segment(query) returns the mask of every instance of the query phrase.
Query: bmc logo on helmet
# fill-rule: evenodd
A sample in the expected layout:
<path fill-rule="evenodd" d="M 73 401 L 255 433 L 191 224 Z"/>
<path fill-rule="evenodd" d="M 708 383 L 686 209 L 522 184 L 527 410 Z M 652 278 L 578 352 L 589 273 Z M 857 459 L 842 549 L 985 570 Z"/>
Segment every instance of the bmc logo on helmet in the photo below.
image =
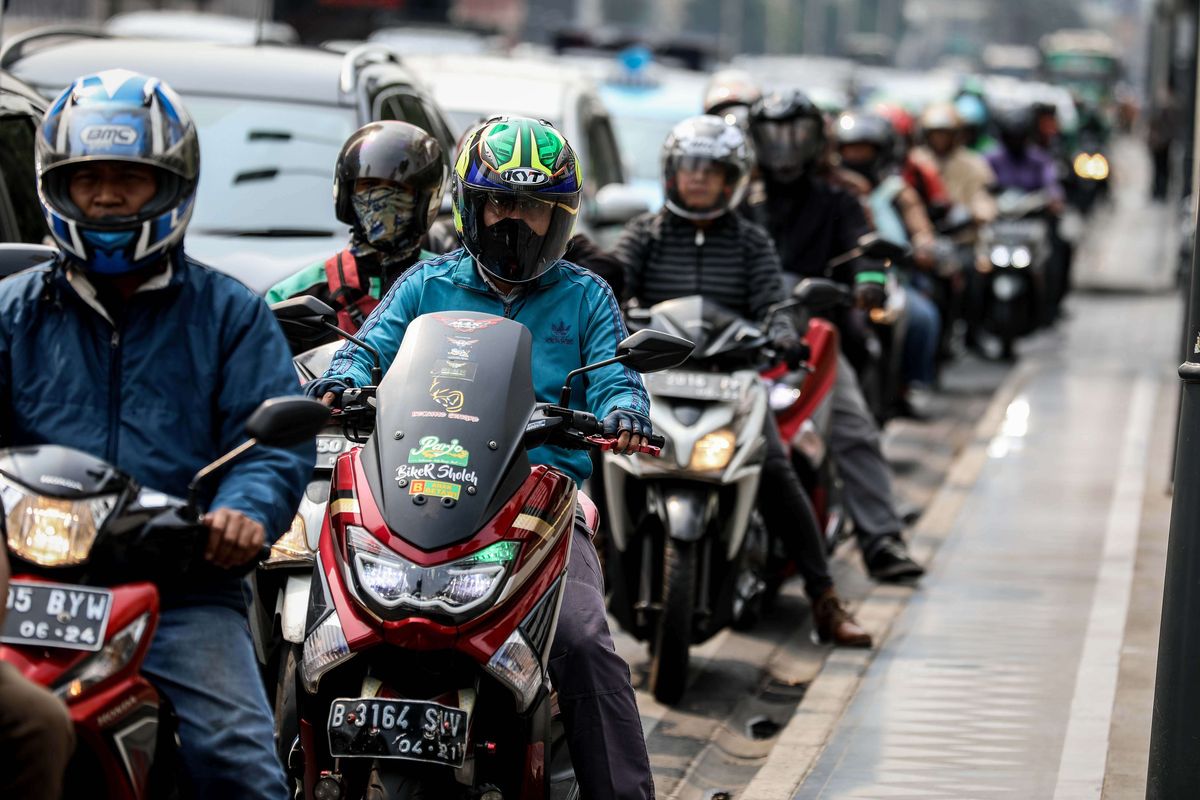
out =
<path fill-rule="evenodd" d="M 86 145 L 107 146 L 124 146 L 131 145 L 137 142 L 139 137 L 138 131 L 131 126 L 112 124 L 99 124 L 85 127 L 81 132 L 81 139 Z"/>
<path fill-rule="evenodd" d="M 544 183 L 548 181 L 548 176 L 544 173 L 540 171 L 528 168 L 515 168 L 502 172 L 501 176 L 506 182 L 517 185 L 526 186 L 536 186 Z"/>

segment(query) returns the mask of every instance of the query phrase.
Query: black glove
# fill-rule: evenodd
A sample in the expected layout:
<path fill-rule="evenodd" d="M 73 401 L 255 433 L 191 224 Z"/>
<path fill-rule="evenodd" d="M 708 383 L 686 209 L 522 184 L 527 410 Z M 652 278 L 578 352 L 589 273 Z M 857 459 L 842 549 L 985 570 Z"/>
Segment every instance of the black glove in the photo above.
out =
<path fill-rule="evenodd" d="M 638 413 L 623 409 L 616 409 L 604 418 L 602 425 L 602 429 L 605 436 L 615 437 L 624 432 L 648 438 L 653 432 L 652 425 L 648 418 Z"/>
<path fill-rule="evenodd" d="M 887 293 L 884 285 L 876 282 L 860 282 L 855 285 L 854 290 L 855 303 L 858 308 L 869 310 L 883 307 L 887 300 Z"/>
<path fill-rule="evenodd" d="M 795 332 L 789 332 L 775 337 L 773 341 L 773 347 L 790 369 L 795 369 L 809 357 L 809 349 L 806 343 Z"/>

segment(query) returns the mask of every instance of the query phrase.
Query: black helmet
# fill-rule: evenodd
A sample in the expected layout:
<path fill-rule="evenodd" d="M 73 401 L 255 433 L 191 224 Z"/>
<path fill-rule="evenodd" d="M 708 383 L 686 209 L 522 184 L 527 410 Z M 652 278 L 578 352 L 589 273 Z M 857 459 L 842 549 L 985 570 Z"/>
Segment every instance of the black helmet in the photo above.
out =
<path fill-rule="evenodd" d="M 668 136 L 663 146 L 662 161 L 666 205 L 671 212 L 688 219 L 699 220 L 715 219 L 737 205 L 745 194 L 753 167 L 753 156 L 748 142 L 740 127 L 718 116 L 703 115 L 687 119 L 677 124 Z M 714 165 L 724 173 L 725 187 L 713 206 L 706 208 L 694 208 L 687 205 L 679 194 L 678 170 Z"/>
<path fill-rule="evenodd" d="M 838 117 L 834 126 L 834 135 L 839 151 L 846 145 L 855 144 L 868 144 L 875 147 L 875 154 L 869 161 L 848 162 L 843 155 L 843 165 L 860 173 L 874 182 L 878 182 L 882 170 L 890 163 L 895 152 L 895 132 L 890 122 L 881 115 L 869 112 L 847 111 Z"/>
<path fill-rule="evenodd" d="M 338 156 L 334 181 L 334 200 L 337 219 L 351 226 L 355 242 L 369 246 L 391 258 L 405 258 L 417 250 L 421 240 L 439 211 L 448 175 L 448 168 L 438 141 L 413 124 L 396 121 L 377 121 L 365 125 L 350 136 Z M 364 179 L 379 180 L 379 186 L 366 192 L 355 192 L 355 182 Z"/>
<path fill-rule="evenodd" d="M 1010 151 L 1019 152 L 1023 151 L 1032 137 L 1034 126 L 1034 117 L 1032 108 L 1024 104 L 1018 104 L 999 107 L 993 111 L 993 118 L 1000 138 L 1005 147 Z"/>
<path fill-rule="evenodd" d="M 753 104 L 750 114 L 750 130 L 757 154 L 759 166 L 768 176 L 781 181 L 795 180 L 809 170 L 821 155 L 825 146 L 824 118 L 819 108 L 800 90 L 768 94 Z"/>

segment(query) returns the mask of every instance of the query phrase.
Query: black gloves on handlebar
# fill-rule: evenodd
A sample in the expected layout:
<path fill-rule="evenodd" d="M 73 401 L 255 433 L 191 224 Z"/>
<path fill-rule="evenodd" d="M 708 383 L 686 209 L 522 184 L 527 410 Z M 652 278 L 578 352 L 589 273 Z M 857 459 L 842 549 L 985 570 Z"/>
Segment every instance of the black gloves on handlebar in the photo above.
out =
<path fill-rule="evenodd" d="M 777 334 L 774 338 L 772 343 L 780 358 L 785 362 L 789 369 L 796 369 L 809 357 L 809 348 L 799 335 L 793 331 Z"/>
<path fill-rule="evenodd" d="M 603 432 L 605 436 L 615 437 L 624 432 L 645 437 L 649 437 L 653 433 L 651 421 L 641 414 L 625 409 L 616 409 L 605 417 L 602 423 Z"/>

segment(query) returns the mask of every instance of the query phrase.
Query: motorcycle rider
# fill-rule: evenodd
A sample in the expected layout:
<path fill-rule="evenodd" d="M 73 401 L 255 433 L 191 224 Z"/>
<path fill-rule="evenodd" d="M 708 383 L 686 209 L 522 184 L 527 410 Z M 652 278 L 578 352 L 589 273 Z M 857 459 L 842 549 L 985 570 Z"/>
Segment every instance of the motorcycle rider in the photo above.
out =
<path fill-rule="evenodd" d="M 987 225 L 995 219 L 997 211 L 995 200 L 989 189 L 995 182 L 995 174 L 984 157 L 966 147 L 963 142 L 962 121 L 956 108 L 951 103 L 935 103 L 926 108 L 919 120 L 923 144 L 918 151 L 936 165 L 951 202 L 968 208 L 977 227 Z"/>
<path fill-rule="evenodd" d="M 962 122 L 963 145 L 976 153 L 985 154 L 997 145 L 988 130 L 989 116 L 988 107 L 982 96 L 976 93 L 964 92 L 957 97 L 953 104 Z"/>
<path fill-rule="evenodd" d="M 385 370 L 395 358 L 409 322 L 424 313 L 452 310 L 482 311 L 516 320 L 532 331 L 535 392 L 540 402 L 556 402 L 563 377 L 573 368 L 611 358 L 626 331 L 612 290 L 594 274 L 562 259 L 580 204 L 581 176 L 575 153 L 564 137 L 548 123 L 522 117 L 493 117 L 470 133 L 456 160 L 453 183 L 455 226 L 465 248 L 416 264 L 393 287 L 363 325 L 359 335 L 380 353 Z M 562 610 L 551 652 L 550 670 L 566 724 L 569 750 L 585 799 L 653 798 L 653 785 L 640 719 L 627 665 L 615 651 L 607 623 L 600 565 L 582 516 L 577 516 Z M 638 376 L 617 364 L 588 373 L 586 395 L 576 394 L 575 404 L 593 411 L 609 436 L 618 436 L 616 452 L 634 452 L 650 433 L 648 397 Z M 349 344 L 338 353 L 325 376 L 309 384 L 308 393 L 334 405 L 346 387 L 368 385 L 373 358 L 359 347 Z M 588 453 L 544 446 L 531 452 L 531 462 L 553 465 L 581 483 L 590 473 L 591 463 Z"/>
<path fill-rule="evenodd" d="M 7 447 L 54 442 L 104 458 L 148 488 L 185 497 L 193 474 L 243 441 L 245 422 L 262 400 L 294 392 L 295 380 L 285 339 L 265 303 L 239 282 L 194 261 L 184 253 L 183 236 L 194 205 L 199 169 L 197 130 L 176 94 L 162 81 L 125 70 L 110 70 L 76 79 L 50 106 L 36 136 L 36 167 L 39 201 L 61 256 L 0 283 L 0 439 Z M 273 744 L 271 717 L 247 623 L 242 580 L 223 569 L 213 569 L 185 585 L 161 588 L 161 616 L 142 669 L 175 708 L 184 771 L 197 797 L 283 799 L 289 796 Z M 215 567 L 229 568 L 248 563 L 289 525 L 315 459 L 312 442 L 287 450 L 259 446 L 228 466 L 200 499 L 212 510 L 202 518 L 210 533 L 205 556 Z"/>
<path fill-rule="evenodd" d="M 434 255 L 421 249 L 421 242 L 440 209 L 448 171 L 438 140 L 416 126 L 402 121 L 378 121 L 369 123 L 353 133 L 343 145 L 336 162 L 333 193 L 336 217 L 351 228 L 349 245 L 325 261 L 310 266 L 274 286 L 265 297 L 271 304 L 296 296 L 313 295 L 337 310 L 339 327 L 355 332 L 398 276 L 418 261 Z M 331 333 L 326 342 L 337 338 Z"/>
<path fill-rule="evenodd" d="M 834 126 L 840 164 L 866 179 L 872 189 L 865 199 L 880 236 L 897 244 L 912 245 L 912 261 L 917 270 L 906 275 L 908 307 L 907 329 L 903 341 L 903 373 L 906 393 L 900 398 L 901 413 L 911 414 L 910 393 L 930 390 L 937 378 L 937 355 L 941 324 L 940 312 L 928 295 L 934 290 L 929 274 L 936 266 L 934 229 L 920 195 L 901 175 L 895 162 L 895 131 L 886 119 L 874 113 L 848 111 L 839 116 Z"/>
<path fill-rule="evenodd" d="M 744 195 L 754 165 L 749 143 L 739 127 L 717 116 L 705 115 L 684 120 L 672 130 L 662 149 L 665 208 L 635 218 L 626 227 L 615 248 L 615 254 L 625 267 L 628 295 L 648 305 L 690 294 L 700 294 L 745 318 L 766 322 L 778 352 L 797 358 L 804 346 L 791 320 L 783 314 L 770 318 L 769 307 L 784 298 L 782 269 L 773 245 L 764 228 L 732 212 Z M 783 543 L 801 572 L 813 610 L 814 628 L 820 640 L 846 646 L 870 647 L 871 638 L 842 605 L 834 589 L 814 512 L 786 453 L 772 414 L 765 417 L 763 427 L 767 448 L 757 502 L 771 535 Z"/>
<path fill-rule="evenodd" d="M 63 780 L 74 746 L 74 725 L 63 702 L 44 688 L 28 680 L 10 663 L 0 660 L 0 796 L 33 800 L 57 800 L 61 797 Z M 0 548 L 0 596 L 8 596 L 10 571 L 6 548 Z M 0 604 L 0 626 L 8 609 Z"/>
<path fill-rule="evenodd" d="M 766 95 L 751 110 L 751 134 L 765 180 L 767 202 L 760 207 L 785 270 L 801 276 L 831 277 L 852 286 L 858 304 L 867 308 L 883 305 L 885 275 L 876 264 L 859 258 L 828 274 L 827 261 L 856 247 L 860 237 L 871 231 L 858 199 L 817 179 L 812 172 L 826 145 L 825 124 L 821 112 L 803 92 Z M 909 555 L 901 535 L 903 525 L 893 499 L 890 470 L 881 453 L 879 429 L 862 394 L 853 369 L 843 353 L 839 354 L 831 446 L 846 486 L 846 499 L 868 570 L 877 580 L 892 581 L 915 579 L 925 572 Z"/>

